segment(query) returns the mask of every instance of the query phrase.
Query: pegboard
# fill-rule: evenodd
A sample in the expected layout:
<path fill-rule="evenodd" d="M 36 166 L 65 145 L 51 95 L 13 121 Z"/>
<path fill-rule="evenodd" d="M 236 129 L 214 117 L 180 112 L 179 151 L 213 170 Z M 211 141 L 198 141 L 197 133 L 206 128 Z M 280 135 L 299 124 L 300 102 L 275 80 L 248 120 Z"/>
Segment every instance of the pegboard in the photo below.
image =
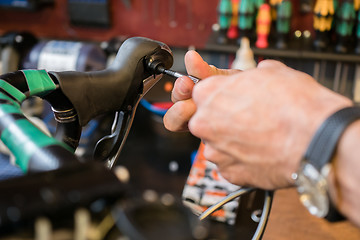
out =
<path fill-rule="evenodd" d="M 211 32 L 211 25 L 215 23 L 217 18 L 216 14 L 217 0 L 135 0 L 131 1 L 131 7 L 127 8 L 121 0 L 110 0 L 109 5 L 111 20 L 111 26 L 108 28 L 80 27 L 72 26 L 68 15 L 67 6 L 68 2 L 65 0 L 55 0 L 55 5 L 32 12 L 27 12 L 16 10 L 10 10 L 0 9 L 1 20 L 0 21 L 0 33 L 2 34 L 8 31 L 28 31 L 41 38 L 47 38 L 81 40 L 106 41 L 114 37 L 125 36 L 125 37 L 138 36 L 143 36 L 162 41 L 173 46 L 186 46 L 193 45 L 199 47 L 203 46 Z"/>
<path fill-rule="evenodd" d="M 107 41 L 112 38 L 121 36 L 125 37 L 138 36 L 143 36 L 162 41 L 171 46 L 183 47 L 194 46 L 198 48 L 204 47 L 212 31 L 212 25 L 217 22 L 217 10 L 218 0 L 128 0 L 132 3 L 130 8 L 126 7 L 123 0 L 109 0 L 109 6 L 111 21 L 111 26 L 107 28 L 83 27 L 76 27 L 71 25 L 68 13 L 68 0 L 54 0 L 54 5 L 31 12 L 5 9 L 0 9 L 1 20 L 0 21 L 0 35 L 10 31 L 28 31 L 40 38 L 81 40 L 102 41 Z M 312 18 L 311 14 L 306 15 L 301 15 L 298 10 L 298 6 L 299 0 L 294 0 L 292 29 L 311 30 L 312 26 Z"/>

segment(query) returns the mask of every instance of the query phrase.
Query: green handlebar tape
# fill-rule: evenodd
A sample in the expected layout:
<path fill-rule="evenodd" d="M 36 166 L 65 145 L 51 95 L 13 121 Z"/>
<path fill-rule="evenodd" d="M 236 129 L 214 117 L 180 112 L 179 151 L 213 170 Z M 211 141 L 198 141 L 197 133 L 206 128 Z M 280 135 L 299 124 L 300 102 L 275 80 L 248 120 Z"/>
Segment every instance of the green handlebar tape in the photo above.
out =
<path fill-rule="evenodd" d="M 17 101 L 15 97 L 11 98 L 10 96 L 12 95 L 9 96 L 1 92 L 0 93 L 0 100 L 4 101 L 3 102 L 3 103 L 12 104 L 19 107 L 20 109 L 20 102 Z M 3 104 L 1 104 L 5 106 L 7 105 Z"/>
<path fill-rule="evenodd" d="M 40 148 L 52 145 L 60 145 L 68 149 L 66 145 L 47 135 L 40 130 L 31 123 L 26 119 L 19 119 L 9 125 L 2 133 L 0 138 L 9 149 L 14 155 L 16 159 L 16 164 L 18 164 L 23 171 L 26 172 L 28 167 L 29 160 L 34 153 L 39 152 Z"/>
<path fill-rule="evenodd" d="M 0 104 L 0 138 L 3 142 L 15 156 L 16 162 L 25 173 L 28 169 L 29 161 L 34 154 L 42 154 L 41 148 L 54 145 L 60 146 L 65 149 L 71 152 L 75 151 L 65 144 L 47 135 L 30 122 L 23 114 L 20 107 L 21 102 L 30 96 L 43 96 L 57 88 L 56 84 L 52 80 L 45 70 L 22 70 L 29 90 L 26 94 L 22 92 L 8 82 L 0 79 Z"/>
<path fill-rule="evenodd" d="M 23 70 L 22 72 L 24 73 L 29 88 L 30 96 L 38 96 L 40 97 L 47 94 L 47 93 L 52 91 L 56 89 L 56 86 L 48 74 L 45 70 Z"/>
<path fill-rule="evenodd" d="M 24 94 L 16 88 L 7 82 L 3 80 L 0 79 L 0 88 L 4 90 L 6 92 L 12 96 L 20 103 L 26 99 L 26 98 L 25 94 Z"/>
<path fill-rule="evenodd" d="M 0 118 L 2 118 L 7 114 L 22 114 L 20 107 L 21 106 L 10 104 L 1 104 L 0 107 Z M 3 98 L 2 94 L 0 94 L 0 99 L 2 100 Z M 3 127 L 2 130 L 4 130 Z"/>

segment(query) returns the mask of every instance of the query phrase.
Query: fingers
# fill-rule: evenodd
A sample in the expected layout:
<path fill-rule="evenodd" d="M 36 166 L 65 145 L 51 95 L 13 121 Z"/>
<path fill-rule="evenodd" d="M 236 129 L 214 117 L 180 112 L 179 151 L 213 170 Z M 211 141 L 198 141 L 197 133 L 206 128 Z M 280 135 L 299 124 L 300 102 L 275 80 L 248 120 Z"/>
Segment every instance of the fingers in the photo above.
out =
<path fill-rule="evenodd" d="M 196 106 L 192 99 L 192 95 L 194 84 L 191 79 L 185 76 L 186 77 L 181 77 L 176 80 L 174 86 L 171 96 L 171 99 L 174 104 L 168 111 L 164 117 L 164 124 L 167 129 L 171 131 L 183 131 L 188 130 L 188 124 L 189 120 L 196 111 Z M 192 75 L 201 79 L 206 78 L 213 75 L 227 75 L 240 72 L 239 70 L 225 70 L 219 69 L 213 66 L 208 65 L 197 52 L 193 51 L 189 51 L 185 56 L 185 63 L 188 73 Z"/>
<path fill-rule="evenodd" d="M 175 102 L 173 106 L 168 110 L 163 119 L 165 128 L 166 128 L 171 131 L 177 132 L 182 131 L 187 131 L 188 129 L 188 124 L 189 120 L 195 112 L 196 110 L 196 106 L 192 100 L 193 99 L 186 99 L 188 100 L 179 101 Z"/>
<path fill-rule="evenodd" d="M 190 99 L 192 94 L 192 91 L 194 84 L 190 78 L 186 77 L 179 77 L 175 82 L 171 97 L 172 102 L 175 103 L 183 100 Z"/>
<path fill-rule="evenodd" d="M 224 167 L 232 164 L 234 161 L 233 157 L 228 154 L 213 147 L 211 146 L 213 145 L 207 142 L 205 144 L 203 155 L 204 154 L 205 159 L 212 162 L 217 165 L 222 165 L 222 167 Z"/>
<path fill-rule="evenodd" d="M 215 94 L 217 91 L 221 91 L 221 90 L 230 80 L 231 79 L 227 76 L 220 75 L 218 76 L 213 76 L 206 79 L 206 81 L 201 81 L 193 88 L 192 93 L 192 97 L 197 105 L 201 103 L 205 101 L 204 100 Z"/>
<path fill-rule="evenodd" d="M 219 69 L 214 66 L 208 65 L 197 52 L 193 51 L 188 51 L 185 56 L 185 63 L 187 70 L 189 74 L 202 79 L 206 78 L 213 75 L 228 75 L 240 72 L 239 70 L 227 70 Z M 180 101 L 192 98 L 192 91 L 195 84 L 187 77 L 179 77 L 175 82 L 171 97 L 171 99 L 174 103 Z"/>
<path fill-rule="evenodd" d="M 210 143 L 206 143 L 204 148 L 204 152 L 203 152 L 205 159 L 215 164 L 220 172 L 223 178 L 232 183 L 241 186 L 248 186 L 250 185 L 248 181 L 250 179 L 248 175 L 245 171 L 245 167 L 239 159 L 237 160 L 228 154 L 222 151 L 215 149 Z"/>
<path fill-rule="evenodd" d="M 186 53 L 185 58 L 185 64 L 188 74 L 199 78 L 202 79 L 206 78 L 212 75 L 212 67 L 209 66 L 196 51 L 191 50 Z"/>
<path fill-rule="evenodd" d="M 227 69 L 219 69 L 212 65 L 210 65 L 202 59 L 202 57 L 195 51 L 191 50 L 186 53 L 185 58 L 185 64 L 188 74 L 196 77 L 202 79 L 206 78 L 213 75 L 228 75 L 233 74 L 239 72 L 239 70 Z"/>

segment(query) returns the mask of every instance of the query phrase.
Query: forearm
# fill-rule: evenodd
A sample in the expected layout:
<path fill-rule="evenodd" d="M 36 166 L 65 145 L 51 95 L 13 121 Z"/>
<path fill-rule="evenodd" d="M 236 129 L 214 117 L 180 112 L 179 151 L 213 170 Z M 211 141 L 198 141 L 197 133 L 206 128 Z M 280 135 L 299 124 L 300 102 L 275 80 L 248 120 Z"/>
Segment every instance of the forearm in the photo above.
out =
<path fill-rule="evenodd" d="M 333 163 L 332 164 L 332 170 L 329 175 L 329 191 L 332 199 L 339 210 L 351 221 L 359 227 L 360 227 L 360 186 L 359 188 L 360 180 L 360 119 L 349 126 L 344 133 L 339 142 Z"/>

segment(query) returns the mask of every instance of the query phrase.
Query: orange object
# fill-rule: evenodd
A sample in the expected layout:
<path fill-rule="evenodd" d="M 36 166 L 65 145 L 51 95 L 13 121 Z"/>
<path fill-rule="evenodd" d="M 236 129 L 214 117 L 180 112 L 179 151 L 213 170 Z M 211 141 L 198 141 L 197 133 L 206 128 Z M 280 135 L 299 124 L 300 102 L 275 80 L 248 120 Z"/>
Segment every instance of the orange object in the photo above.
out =
<path fill-rule="evenodd" d="M 168 81 L 166 83 L 165 81 L 164 87 L 164 91 L 169 93 L 170 92 L 172 91 L 173 87 L 174 84 L 172 82 Z"/>
<path fill-rule="evenodd" d="M 206 160 L 204 154 L 205 144 L 201 142 L 196 155 L 186 183 L 184 187 L 182 197 L 186 206 L 190 207 L 195 213 L 199 214 L 203 212 L 213 205 L 217 203 L 226 196 L 240 188 L 239 186 L 231 184 L 222 177 L 216 165 Z M 226 204 L 212 214 L 210 215 L 214 220 L 222 222 L 232 225 L 235 223 L 236 216 L 239 203 L 238 201 L 233 201 L 230 203 Z"/>
<path fill-rule="evenodd" d="M 205 177 L 206 161 L 206 160 L 203 154 L 204 149 L 205 145 L 201 142 L 198 151 L 196 161 L 194 161 L 194 162 L 188 177 L 187 183 L 189 186 L 193 186 L 201 179 Z"/>
<path fill-rule="evenodd" d="M 268 37 L 270 30 L 271 22 L 271 18 L 270 5 L 269 5 L 265 3 L 260 6 L 256 22 L 257 22 L 257 40 L 255 44 L 257 48 L 267 48 L 268 46 Z"/>
<path fill-rule="evenodd" d="M 239 0 L 233 0 L 231 1 L 232 5 L 232 17 L 230 26 L 227 32 L 227 37 L 230 39 L 234 39 L 238 38 L 239 34 L 238 27 L 237 28 L 238 16 L 238 12 Z"/>
<path fill-rule="evenodd" d="M 223 209 L 219 209 L 215 211 L 211 214 L 211 216 L 216 217 L 224 218 L 226 215 L 225 211 Z M 201 207 L 201 211 L 203 212 L 207 210 L 209 208 L 207 207 Z"/>

